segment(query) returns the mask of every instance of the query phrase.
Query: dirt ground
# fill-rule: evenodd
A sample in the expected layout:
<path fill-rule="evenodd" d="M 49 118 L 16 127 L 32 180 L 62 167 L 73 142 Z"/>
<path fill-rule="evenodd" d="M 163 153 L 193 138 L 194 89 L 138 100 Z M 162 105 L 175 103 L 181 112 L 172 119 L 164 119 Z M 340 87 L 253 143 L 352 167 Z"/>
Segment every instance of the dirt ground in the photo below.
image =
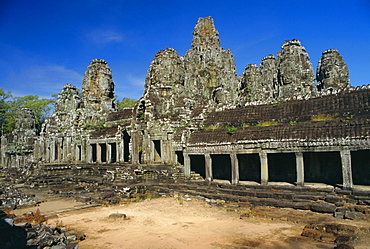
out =
<path fill-rule="evenodd" d="M 298 249 L 319 248 L 334 248 L 335 244 L 320 242 L 300 236 L 305 225 L 304 222 L 290 221 L 283 212 L 278 214 L 276 210 L 271 210 L 275 213 L 274 217 L 267 215 L 255 216 L 248 207 L 238 208 L 231 206 L 213 205 L 203 200 L 188 198 L 165 197 L 109 207 L 104 206 L 61 213 L 50 217 L 47 224 L 54 226 L 61 223 L 69 229 L 77 231 L 82 231 L 87 235 L 86 240 L 80 242 L 80 249 L 105 248 L 109 249 L 128 248 L 240 248 L 267 248 L 271 249 L 294 248 Z M 43 212 L 49 212 L 53 210 L 67 209 L 76 206 L 82 205 L 71 200 L 53 199 L 41 203 L 38 208 Z M 118 218 L 109 218 L 109 214 L 126 214 L 126 219 Z M 315 219 L 329 219 L 328 215 L 316 214 Z M 305 217 L 306 211 L 301 211 L 290 216 L 298 215 Z M 240 219 L 241 214 L 247 212 L 253 215 Z M 32 209 L 17 210 L 17 213 L 21 213 Z M 270 213 L 264 209 L 260 212 Z"/>

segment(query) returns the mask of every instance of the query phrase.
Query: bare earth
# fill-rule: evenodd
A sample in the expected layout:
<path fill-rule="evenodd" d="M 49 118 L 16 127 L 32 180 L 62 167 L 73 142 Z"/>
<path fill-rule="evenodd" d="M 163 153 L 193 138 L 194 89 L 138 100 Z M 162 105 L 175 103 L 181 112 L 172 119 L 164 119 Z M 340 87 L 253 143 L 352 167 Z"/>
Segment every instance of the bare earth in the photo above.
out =
<path fill-rule="evenodd" d="M 173 197 L 160 198 L 110 207 L 98 207 L 69 212 L 61 213 L 49 219 L 48 224 L 53 225 L 61 222 L 69 229 L 77 231 L 83 231 L 87 236 L 86 240 L 80 242 L 80 249 L 105 248 L 111 249 L 120 248 L 227 248 L 270 248 L 274 249 L 283 248 L 295 248 L 299 249 L 314 248 L 334 248 L 334 244 L 318 242 L 300 235 L 305 224 L 285 221 L 278 219 L 252 217 L 245 219 L 240 219 L 240 210 L 235 210 L 228 208 L 213 206 L 203 200 L 193 199 L 183 202 Z M 42 212 L 69 208 L 83 204 L 67 200 L 56 199 L 41 203 L 39 207 Z M 115 218 L 107 218 L 112 213 L 127 214 L 127 219 Z M 19 214 L 28 210 L 18 210 Z"/>

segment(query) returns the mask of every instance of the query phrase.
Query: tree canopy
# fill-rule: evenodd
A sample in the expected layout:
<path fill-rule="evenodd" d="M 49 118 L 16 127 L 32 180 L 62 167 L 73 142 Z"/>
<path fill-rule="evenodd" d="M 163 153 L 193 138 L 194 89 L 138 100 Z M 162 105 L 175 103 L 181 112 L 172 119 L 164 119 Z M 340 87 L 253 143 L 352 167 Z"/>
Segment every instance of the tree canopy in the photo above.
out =
<path fill-rule="evenodd" d="M 43 121 L 48 117 L 49 117 L 53 108 L 51 104 L 55 102 L 54 100 L 45 98 L 39 99 L 39 96 L 35 95 L 27 95 L 23 97 L 14 97 L 11 95 L 11 91 L 6 91 L 2 88 L 0 88 L 0 123 L 2 131 L 2 134 L 11 133 L 14 129 L 15 123 L 18 116 L 23 108 L 31 108 L 35 115 L 37 125 L 39 129 Z"/>
<path fill-rule="evenodd" d="M 133 99 L 125 97 L 120 101 L 118 101 L 117 106 L 118 110 L 123 110 L 125 108 L 133 108 L 135 105 L 137 101 Z"/>

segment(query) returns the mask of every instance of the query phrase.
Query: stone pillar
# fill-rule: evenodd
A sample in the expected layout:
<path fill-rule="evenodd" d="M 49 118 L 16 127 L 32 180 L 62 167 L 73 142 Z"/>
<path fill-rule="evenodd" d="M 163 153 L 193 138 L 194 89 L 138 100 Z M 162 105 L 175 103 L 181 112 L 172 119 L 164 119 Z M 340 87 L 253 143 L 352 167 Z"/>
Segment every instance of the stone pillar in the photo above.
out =
<path fill-rule="evenodd" d="M 96 161 L 97 163 L 101 163 L 101 147 L 99 143 L 96 143 Z"/>
<path fill-rule="evenodd" d="M 299 186 L 304 186 L 304 166 L 303 153 L 301 152 L 297 152 L 296 154 L 295 152 L 296 160 L 296 164 L 297 180 L 296 184 Z"/>
<path fill-rule="evenodd" d="M 110 143 L 106 143 L 106 163 L 111 163 L 112 148 L 112 144 Z"/>
<path fill-rule="evenodd" d="M 124 162 L 124 157 L 123 159 L 124 153 L 124 151 L 122 139 L 118 139 L 120 140 L 117 140 L 117 161 L 120 162 Z"/>
<path fill-rule="evenodd" d="M 238 160 L 237 155 L 236 153 L 232 153 L 230 154 L 231 162 L 232 180 L 232 184 L 238 184 L 239 182 L 239 164 Z"/>
<path fill-rule="evenodd" d="M 55 154 L 56 142 L 54 139 L 50 144 L 50 155 L 49 162 L 53 162 L 54 161 L 56 157 Z"/>
<path fill-rule="evenodd" d="M 267 153 L 263 151 L 259 153 L 260 160 L 261 166 L 261 184 L 263 185 L 267 185 L 268 183 L 269 178 L 268 173 L 268 160 Z"/>
<path fill-rule="evenodd" d="M 346 149 L 340 151 L 341 160 L 342 166 L 343 187 L 343 189 L 353 189 L 352 166 L 351 168 L 351 155 L 350 150 Z"/>
<path fill-rule="evenodd" d="M 185 151 L 183 155 L 184 159 L 184 174 L 186 179 L 190 179 L 191 173 L 191 164 L 190 157 Z"/>
<path fill-rule="evenodd" d="M 210 155 L 210 154 L 206 153 L 208 154 L 204 154 L 205 158 L 205 170 L 206 180 L 211 182 L 213 180 L 212 165 L 212 159 Z"/>

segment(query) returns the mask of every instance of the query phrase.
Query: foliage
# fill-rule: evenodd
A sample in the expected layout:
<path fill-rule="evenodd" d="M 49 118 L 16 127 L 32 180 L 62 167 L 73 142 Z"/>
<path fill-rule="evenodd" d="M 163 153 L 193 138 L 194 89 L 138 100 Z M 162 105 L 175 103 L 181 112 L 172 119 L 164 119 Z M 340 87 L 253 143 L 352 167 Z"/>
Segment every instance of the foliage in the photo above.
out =
<path fill-rule="evenodd" d="M 3 133 L 11 133 L 14 129 L 15 124 L 18 116 L 23 108 L 29 108 L 33 110 L 38 128 L 40 128 L 40 126 L 45 119 L 51 115 L 51 110 L 54 108 L 50 105 L 56 101 L 49 99 L 39 99 L 39 96 L 35 95 L 27 95 L 23 97 L 12 97 L 11 92 L 9 91 L 4 91 L 4 89 L 0 88 L 0 123 Z"/>
<path fill-rule="evenodd" d="M 297 121 L 290 121 L 289 124 L 292 125 L 296 125 L 297 123 Z"/>
<path fill-rule="evenodd" d="M 280 123 L 274 120 L 268 120 L 270 121 L 266 121 L 260 122 L 254 125 L 255 126 L 267 127 L 268 126 L 279 125 Z"/>
<path fill-rule="evenodd" d="M 204 130 L 213 130 L 220 129 L 223 127 L 216 125 L 210 125 L 212 126 L 205 127 Z"/>
<path fill-rule="evenodd" d="M 125 108 L 133 108 L 135 105 L 137 101 L 133 99 L 124 97 L 122 100 L 117 103 L 117 106 L 118 110 L 123 110 Z"/>
<path fill-rule="evenodd" d="M 230 129 L 229 127 L 227 133 L 230 135 L 234 134 L 234 131 L 238 129 L 234 127 L 231 127 Z"/>
<path fill-rule="evenodd" d="M 337 119 L 332 115 L 330 114 L 319 114 L 311 117 L 311 121 L 329 121 Z"/>
<path fill-rule="evenodd" d="M 8 99 L 12 97 L 10 91 L 4 91 L 4 89 L 0 88 L 0 125 L 2 128 L 3 129 L 7 122 L 6 121 L 6 115 L 9 109 L 9 103 Z"/>

